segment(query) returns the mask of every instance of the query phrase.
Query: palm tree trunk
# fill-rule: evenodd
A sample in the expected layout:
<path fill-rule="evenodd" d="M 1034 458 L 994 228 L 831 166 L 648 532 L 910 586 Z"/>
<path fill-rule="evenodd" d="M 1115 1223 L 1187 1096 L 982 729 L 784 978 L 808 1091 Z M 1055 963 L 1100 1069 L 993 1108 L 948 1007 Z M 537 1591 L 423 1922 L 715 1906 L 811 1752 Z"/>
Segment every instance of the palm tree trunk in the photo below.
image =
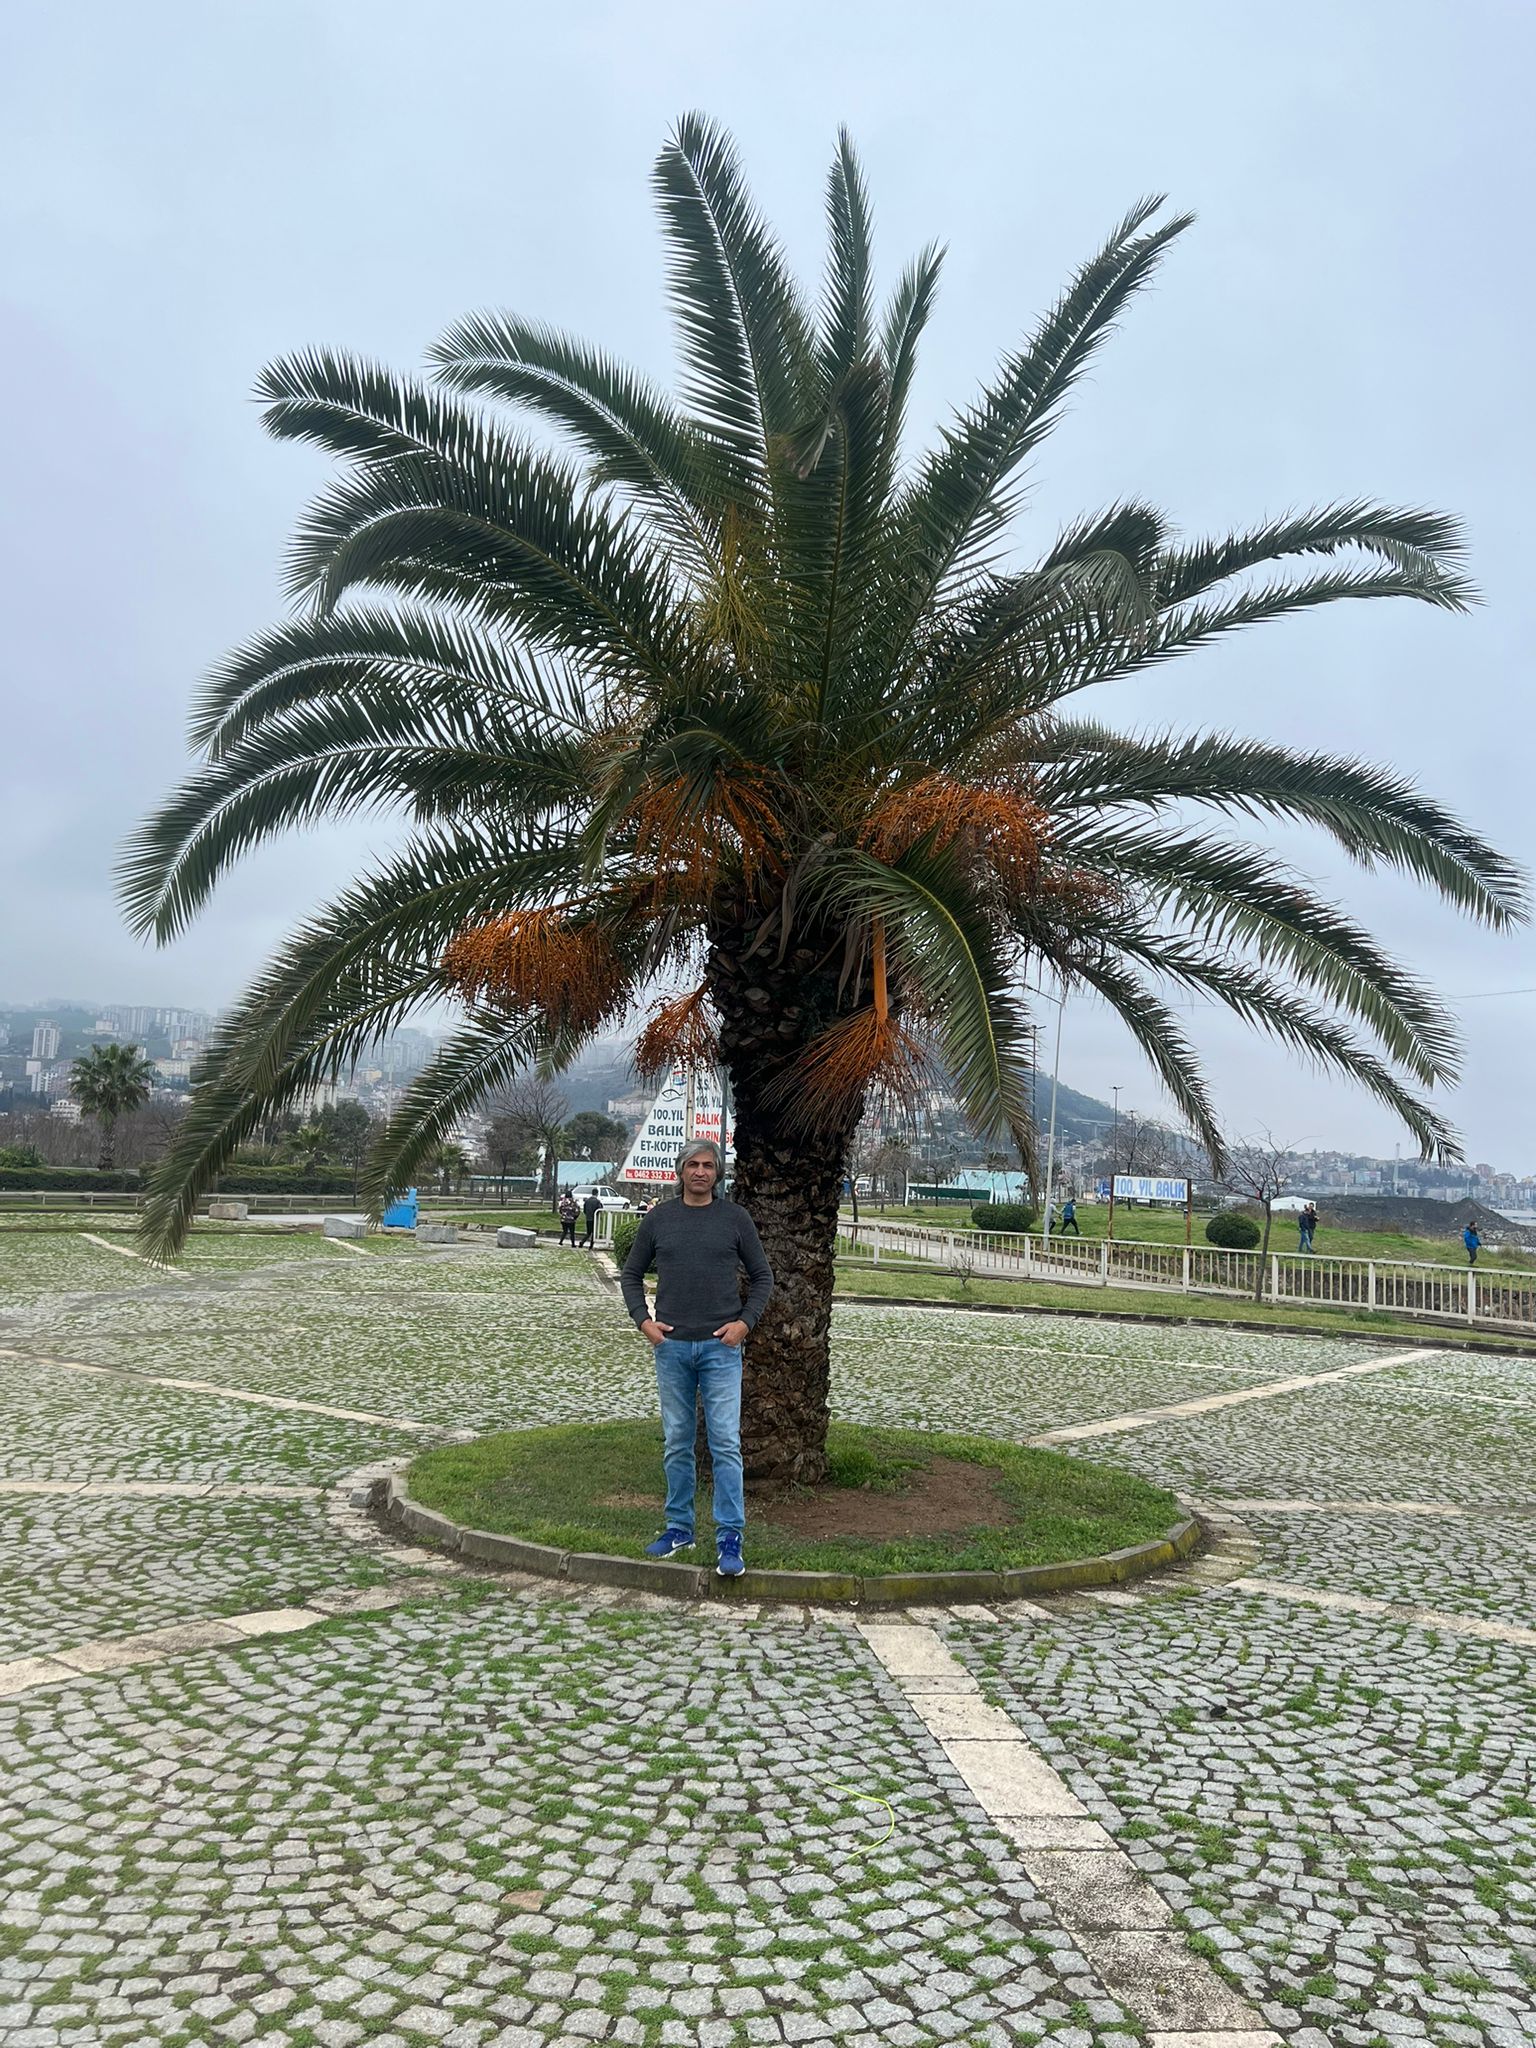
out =
<path fill-rule="evenodd" d="M 114 1162 L 115 1119 L 102 1113 L 99 1117 L 101 1146 L 98 1162 L 98 1171 L 112 1171 Z"/>
<path fill-rule="evenodd" d="M 775 1276 L 775 1292 L 746 1349 L 741 1442 L 748 1484 L 761 1490 L 818 1483 L 825 1475 L 828 1422 L 829 1340 L 838 1208 L 846 1158 L 862 1105 L 851 1102 L 835 1128 L 808 1134 L 792 1129 L 786 1103 L 773 1097 L 773 1086 L 836 1003 L 835 971 L 818 970 L 817 954 L 796 950 L 782 964 L 760 958 L 742 963 L 740 946 L 721 938 L 710 952 L 710 991 L 721 1022 L 720 1053 L 730 1075 L 734 1107 L 735 1196 L 753 1217 Z"/>

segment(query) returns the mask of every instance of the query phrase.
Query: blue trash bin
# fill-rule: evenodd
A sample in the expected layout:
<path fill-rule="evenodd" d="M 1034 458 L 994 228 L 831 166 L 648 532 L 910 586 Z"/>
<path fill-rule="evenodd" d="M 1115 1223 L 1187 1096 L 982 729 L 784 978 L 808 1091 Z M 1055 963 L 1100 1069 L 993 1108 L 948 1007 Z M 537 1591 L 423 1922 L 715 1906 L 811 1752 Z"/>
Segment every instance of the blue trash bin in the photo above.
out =
<path fill-rule="evenodd" d="M 415 1229 L 418 1221 L 418 1189 L 410 1188 L 384 1211 L 382 1218 L 383 1228 Z"/>

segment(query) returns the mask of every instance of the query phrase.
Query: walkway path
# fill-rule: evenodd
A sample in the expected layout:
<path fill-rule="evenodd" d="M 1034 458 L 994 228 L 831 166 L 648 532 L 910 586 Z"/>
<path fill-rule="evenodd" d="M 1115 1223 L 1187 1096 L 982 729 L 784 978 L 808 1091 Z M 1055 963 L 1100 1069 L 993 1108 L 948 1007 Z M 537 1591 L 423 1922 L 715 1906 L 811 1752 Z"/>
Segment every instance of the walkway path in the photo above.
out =
<path fill-rule="evenodd" d="M 281 2048 L 617 2042 L 1069 2043 L 1071 2048 L 1536 2042 L 1536 1657 L 1535 1364 L 1219 1332 L 867 1307 L 838 1312 L 837 1408 L 888 1423 L 962 1423 L 1132 1467 L 1206 1505 L 1221 1541 L 1184 1570 L 1136 1591 L 884 1617 L 707 1608 L 474 1575 L 375 1529 L 359 1507 L 371 1473 L 459 1430 L 649 1412 L 648 1363 L 586 1260 L 557 1253 L 334 1255 L 312 1240 L 201 1232 L 182 1278 L 140 1275 L 92 1235 L 0 1232 L 0 2042 L 11 2048 L 265 2040 Z"/>

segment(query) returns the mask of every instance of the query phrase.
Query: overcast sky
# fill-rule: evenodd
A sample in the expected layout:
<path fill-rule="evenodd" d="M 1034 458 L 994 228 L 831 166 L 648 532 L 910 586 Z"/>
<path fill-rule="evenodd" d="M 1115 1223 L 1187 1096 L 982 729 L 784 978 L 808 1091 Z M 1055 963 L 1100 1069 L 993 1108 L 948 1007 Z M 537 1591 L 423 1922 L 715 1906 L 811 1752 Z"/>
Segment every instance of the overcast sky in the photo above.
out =
<path fill-rule="evenodd" d="M 649 168 L 675 116 L 699 107 L 728 124 L 802 274 L 819 270 L 823 178 L 840 121 L 852 126 L 874 194 L 884 279 L 930 238 L 950 247 L 913 416 L 925 433 L 971 390 L 1136 196 L 1161 190 L 1200 216 L 1105 355 L 1042 460 L 1022 539 L 1045 546 L 1065 519 L 1124 494 L 1151 497 L 1189 534 L 1355 493 L 1450 509 L 1467 521 L 1485 607 L 1465 620 L 1409 605 L 1335 609 L 1163 669 L 1094 706 L 1125 725 L 1216 726 L 1391 760 L 1529 864 L 1536 855 L 1527 674 L 1536 628 L 1525 503 L 1533 473 L 1529 220 L 1536 13 L 1526 0 L 1292 0 L 1285 7 L 1111 0 L 1075 7 L 906 0 L 708 4 L 288 4 L 86 4 L 10 11 L 0 92 L 0 362 L 9 399 L 0 524 L 6 703 L 1 767 L 6 864 L 0 1002 L 64 995 L 217 1006 L 234 996 L 281 933 L 392 838 L 387 825 L 323 832 L 253 857 L 175 947 L 151 953 L 122 929 L 109 876 L 121 839 L 182 772 L 189 696 L 210 662 L 278 614 L 284 537 L 325 471 L 317 456 L 263 438 L 248 394 L 265 359 L 308 344 L 335 344 L 413 368 L 434 336 L 465 310 L 498 304 L 572 328 L 666 378 L 671 368 Z M 1492 939 L 1400 882 L 1355 874 L 1315 841 L 1284 849 L 1451 996 L 1466 1025 L 1467 1077 L 1451 1103 L 1473 1160 L 1536 1169 L 1536 1110 L 1527 1082 L 1536 969 L 1530 937 Z M 1194 1018 L 1230 1129 L 1389 1154 L 1401 1133 L 1373 1104 L 1202 1010 Z M 1068 1013 L 1063 1079 L 1155 1113 L 1158 1090 L 1116 1022 L 1077 1002 Z"/>

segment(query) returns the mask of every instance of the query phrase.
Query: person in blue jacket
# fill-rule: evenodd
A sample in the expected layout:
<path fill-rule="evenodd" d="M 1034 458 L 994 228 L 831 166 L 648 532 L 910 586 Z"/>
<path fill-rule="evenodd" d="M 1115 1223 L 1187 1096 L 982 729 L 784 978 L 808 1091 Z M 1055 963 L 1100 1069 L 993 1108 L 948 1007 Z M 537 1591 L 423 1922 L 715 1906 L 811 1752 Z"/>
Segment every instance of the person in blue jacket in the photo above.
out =
<path fill-rule="evenodd" d="M 1469 1222 L 1463 1232 L 1463 1242 L 1468 1254 L 1469 1266 L 1475 1266 L 1482 1241 L 1475 1223 Z"/>

